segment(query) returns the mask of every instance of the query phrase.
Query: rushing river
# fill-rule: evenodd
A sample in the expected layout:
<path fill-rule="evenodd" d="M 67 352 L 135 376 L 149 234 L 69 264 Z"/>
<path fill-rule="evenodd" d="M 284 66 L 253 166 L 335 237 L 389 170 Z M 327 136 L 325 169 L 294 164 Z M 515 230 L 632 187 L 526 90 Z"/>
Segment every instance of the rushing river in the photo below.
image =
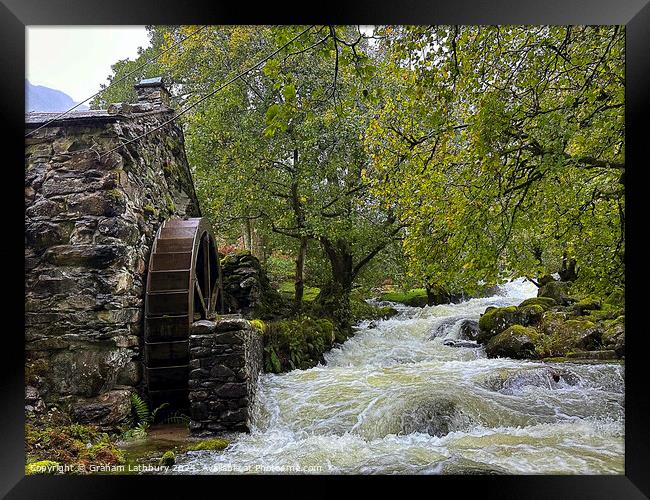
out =
<path fill-rule="evenodd" d="M 421 473 L 444 474 L 488 473 L 527 474 L 624 474 L 624 368 L 618 364 L 557 364 L 507 359 L 487 359 L 481 347 L 454 347 L 443 344 L 459 337 L 463 320 L 477 320 L 486 307 L 515 305 L 536 293 L 535 287 L 522 279 L 503 286 L 500 294 L 454 304 L 420 308 L 399 306 L 400 314 L 388 320 L 362 325 L 354 337 L 326 354 L 326 365 L 279 375 L 265 374 L 261 377 L 253 432 L 239 435 L 224 452 L 191 452 L 179 458 L 175 472 L 204 473 Z"/>

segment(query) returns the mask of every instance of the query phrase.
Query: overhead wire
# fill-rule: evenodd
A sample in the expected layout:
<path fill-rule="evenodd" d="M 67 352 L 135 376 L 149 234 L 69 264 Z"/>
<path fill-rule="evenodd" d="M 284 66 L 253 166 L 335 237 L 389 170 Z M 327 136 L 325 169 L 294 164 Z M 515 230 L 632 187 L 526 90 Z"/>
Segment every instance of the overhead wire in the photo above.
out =
<path fill-rule="evenodd" d="M 255 64 L 244 71 L 231 78 L 218 87 L 202 97 L 195 102 L 189 105 L 177 112 L 169 119 L 154 128 L 135 137 L 101 154 L 99 158 L 103 157 L 119 149 L 139 140 L 152 133 L 158 130 L 172 122 L 182 115 L 195 107 L 220 91 L 232 83 L 241 78 L 267 61 L 273 57 L 313 28 L 316 25 L 311 25 L 277 49 L 260 60 Z"/>

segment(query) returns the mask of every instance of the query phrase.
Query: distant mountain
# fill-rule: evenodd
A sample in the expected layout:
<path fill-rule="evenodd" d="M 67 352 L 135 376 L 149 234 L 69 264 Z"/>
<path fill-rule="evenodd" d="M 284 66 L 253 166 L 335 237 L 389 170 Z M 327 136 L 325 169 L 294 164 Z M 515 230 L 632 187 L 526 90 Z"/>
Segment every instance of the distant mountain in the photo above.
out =
<path fill-rule="evenodd" d="M 33 85 L 27 80 L 25 80 L 25 94 L 26 98 L 25 105 L 25 111 L 52 112 L 63 112 L 69 109 L 76 104 L 70 96 L 61 91 L 43 86 Z M 88 106 L 84 104 L 74 110 L 89 110 Z"/>

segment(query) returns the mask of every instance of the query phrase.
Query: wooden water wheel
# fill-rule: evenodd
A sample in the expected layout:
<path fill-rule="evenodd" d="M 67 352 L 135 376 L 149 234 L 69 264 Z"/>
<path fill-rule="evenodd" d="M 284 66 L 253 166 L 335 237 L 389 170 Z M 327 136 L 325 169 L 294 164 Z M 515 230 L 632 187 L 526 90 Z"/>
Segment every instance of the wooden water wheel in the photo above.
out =
<path fill-rule="evenodd" d="M 221 309 L 221 274 L 215 242 L 203 218 L 169 219 L 159 227 L 151 249 L 145 295 L 144 350 L 145 379 L 152 407 L 168 402 L 172 408 L 188 408 L 189 330 L 194 321 L 213 317 L 217 308 Z"/>

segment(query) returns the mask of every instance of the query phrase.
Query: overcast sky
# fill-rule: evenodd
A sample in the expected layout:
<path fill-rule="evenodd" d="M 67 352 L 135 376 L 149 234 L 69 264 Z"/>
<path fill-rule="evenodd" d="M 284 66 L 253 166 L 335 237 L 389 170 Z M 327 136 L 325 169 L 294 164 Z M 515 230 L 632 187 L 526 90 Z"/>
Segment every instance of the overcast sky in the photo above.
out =
<path fill-rule="evenodd" d="M 42 85 L 65 92 L 76 102 L 82 101 L 99 90 L 101 83 L 106 83 L 107 76 L 111 73 L 111 65 L 121 59 L 137 57 L 137 50 L 140 46 L 145 47 L 149 45 L 148 37 L 144 26 L 34 26 L 26 28 L 26 77 L 33 85 Z"/>

